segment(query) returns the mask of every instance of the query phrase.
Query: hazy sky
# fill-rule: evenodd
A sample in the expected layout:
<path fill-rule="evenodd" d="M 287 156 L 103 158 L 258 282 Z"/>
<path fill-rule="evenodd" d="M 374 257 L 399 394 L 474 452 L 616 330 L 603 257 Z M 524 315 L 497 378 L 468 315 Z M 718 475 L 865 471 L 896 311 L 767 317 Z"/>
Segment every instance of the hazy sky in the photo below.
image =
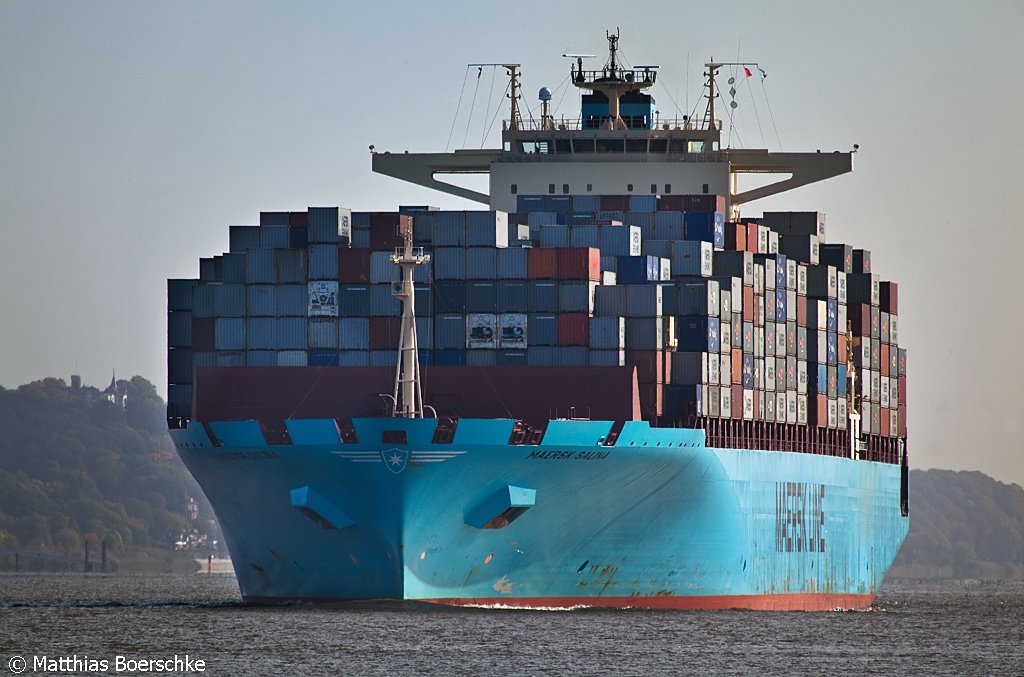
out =
<path fill-rule="evenodd" d="M 113 367 L 120 376 L 143 375 L 165 392 L 165 278 L 198 276 L 197 259 L 227 250 L 228 224 L 257 224 L 258 212 L 340 204 L 358 209 L 395 209 L 399 203 L 475 209 L 475 205 L 371 173 L 368 149 L 425 152 L 445 150 L 468 62 L 522 62 L 525 103 L 535 110 L 537 88 L 562 86 L 569 68 L 562 52 L 604 53 L 606 29 L 622 28 L 621 46 L 629 63 L 663 66 L 654 95 L 664 116 L 693 105 L 700 93 L 700 64 L 709 58 L 758 61 L 769 75 L 753 99 L 741 88 L 737 132 L 744 145 L 789 151 L 860 148 L 854 173 L 745 207 L 747 216 L 769 209 L 826 211 L 829 239 L 871 249 L 875 273 L 900 283 L 900 343 L 909 347 L 909 444 L 913 466 L 981 470 L 1005 481 L 1024 483 L 1024 365 L 1018 343 L 1024 329 L 1024 167 L 1024 42 L 1024 2 L 1010 1 L 620 3 L 498 2 L 4 2 L 0 9 L 0 384 L 8 388 L 45 376 L 66 377 L 76 369 L 92 385 L 108 382 Z M 468 82 L 452 146 L 480 147 L 483 126 L 505 84 L 499 77 L 492 96 L 489 72 L 481 79 L 470 132 L 464 123 L 476 81 Z M 556 93 L 557 113 L 575 117 L 578 97 Z M 493 129 L 485 145 L 499 142 Z"/>

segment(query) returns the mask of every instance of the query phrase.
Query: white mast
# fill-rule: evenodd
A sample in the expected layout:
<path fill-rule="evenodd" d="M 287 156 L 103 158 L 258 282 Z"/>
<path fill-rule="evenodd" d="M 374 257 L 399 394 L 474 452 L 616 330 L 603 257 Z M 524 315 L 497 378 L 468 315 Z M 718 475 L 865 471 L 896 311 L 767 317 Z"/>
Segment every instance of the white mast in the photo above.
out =
<path fill-rule="evenodd" d="M 423 406 L 418 356 L 418 347 L 415 318 L 415 303 L 413 277 L 416 266 L 429 262 L 430 256 L 424 253 L 421 247 L 413 247 L 413 235 L 410 227 L 404 234 L 404 246 L 397 248 L 392 256 L 392 261 L 401 268 L 402 281 L 393 283 L 392 294 L 401 301 L 403 309 L 394 392 L 394 416 L 406 418 L 423 418 Z"/>

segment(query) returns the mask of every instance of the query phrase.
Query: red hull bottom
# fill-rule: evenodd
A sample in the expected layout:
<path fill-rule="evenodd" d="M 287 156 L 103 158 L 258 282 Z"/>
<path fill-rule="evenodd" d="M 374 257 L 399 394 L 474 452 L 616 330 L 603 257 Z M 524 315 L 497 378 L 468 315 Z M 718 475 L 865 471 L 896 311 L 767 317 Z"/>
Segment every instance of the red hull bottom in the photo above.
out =
<path fill-rule="evenodd" d="M 874 601 L 875 595 L 867 594 L 795 593 L 791 594 L 704 596 L 622 597 L 546 597 L 524 598 L 449 598 L 416 600 L 422 602 L 455 606 L 492 606 L 496 607 L 566 609 L 580 607 L 605 608 L 627 608 L 701 610 L 717 610 L 738 609 L 764 611 L 828 611 L 840 609 L 868 609 Z"/>

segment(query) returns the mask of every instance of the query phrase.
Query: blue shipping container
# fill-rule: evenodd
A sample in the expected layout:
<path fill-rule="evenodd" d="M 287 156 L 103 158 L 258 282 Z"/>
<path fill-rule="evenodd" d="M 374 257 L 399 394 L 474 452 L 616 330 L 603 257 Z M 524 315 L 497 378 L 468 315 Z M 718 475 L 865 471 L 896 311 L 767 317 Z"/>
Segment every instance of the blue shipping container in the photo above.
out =
<path fill-rule="evenodd" d="M 338 298 L 339 314 L 342 317 L 369 317 L 369 285 L 340 285 Z"/>
<path fill-rule="evenodd" d="M 702 316 L 681 316 L 677 318 L 676 327 L 678 350 L 688 352 L 706 352 L 717 353 L 721 350 L 719 318 Z"/>
<path fill-rule="evenodd" d="M 274 351 L 278 349 L 277 342 L 277 322 L 276 318 L 270 317 L 249 317 L 246 321 L 246 330 L 247 348 L 251 350 Z"/>
<path fill-rule="evenodd" d="M 346 317 L 339 320 L 339 348 L 343 351 L 365 351 L 369 349 L 369 319 L 362 317 Z"/>
<path fill-rule="evenodd" d="M 498 250 L 496 255 L 497 275 L 497 279 L 502 280 L 525 280 L 527 276 L 527 263 L 528 249 L 519 247 L 511 247 Z"/>
<path fill-rule="evenodd" d="M 533 313 L 528 316 L 527 322 L 529 329 L 529 342 L 531 346 L 553 346 L 558 344 L 558 319 L 557 315 L 550 313 Z"/>
<path fill-rule="evenodd" d="M 529 292 L 529 311 L 534 312 L 540 312 L 553 313 L 558 311 L 558 291 L 557 282 L 550 280 L 532 280 L 528 282 Z"/>

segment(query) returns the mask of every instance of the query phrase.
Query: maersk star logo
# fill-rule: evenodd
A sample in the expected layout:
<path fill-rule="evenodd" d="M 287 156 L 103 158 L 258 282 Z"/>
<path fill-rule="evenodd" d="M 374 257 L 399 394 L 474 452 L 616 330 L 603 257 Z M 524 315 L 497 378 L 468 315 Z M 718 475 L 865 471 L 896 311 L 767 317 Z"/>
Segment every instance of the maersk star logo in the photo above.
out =
<path fill-rule="evenodd" d="M 390 471 L 396 474 L 401 473 L 406 467 L 409 457 L 409 452 L 395 448 L 380 451 L 384 463 Z"/>

